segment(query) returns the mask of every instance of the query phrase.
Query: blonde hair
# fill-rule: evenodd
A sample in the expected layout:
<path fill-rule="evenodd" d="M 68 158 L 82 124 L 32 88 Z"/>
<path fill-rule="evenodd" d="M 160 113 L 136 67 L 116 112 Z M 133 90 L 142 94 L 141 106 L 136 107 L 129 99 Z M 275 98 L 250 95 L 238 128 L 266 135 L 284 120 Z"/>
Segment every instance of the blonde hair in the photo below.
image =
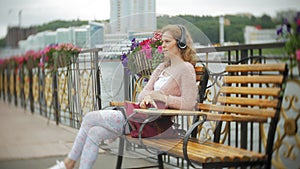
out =
<path fill-rule="evenodd" d="M 186 38 L 185 36 L 186 42 L 186 48 L 183 49 L 179 48 L 181 52 L 182 58 L 185 61 L 189 62 L 194 65 L 196 64 L 196 51 L 193 45 L 193 41 L 190 34 L 188 30 L 183 26 L 185 30 Z M 181 39 L 182 33 L 180 27 L 177 25 L 167 25 L 161 29 L 162 33 L 164 33 L 168 31 L 172 36 L 174 39 L 179 40 Z"/>

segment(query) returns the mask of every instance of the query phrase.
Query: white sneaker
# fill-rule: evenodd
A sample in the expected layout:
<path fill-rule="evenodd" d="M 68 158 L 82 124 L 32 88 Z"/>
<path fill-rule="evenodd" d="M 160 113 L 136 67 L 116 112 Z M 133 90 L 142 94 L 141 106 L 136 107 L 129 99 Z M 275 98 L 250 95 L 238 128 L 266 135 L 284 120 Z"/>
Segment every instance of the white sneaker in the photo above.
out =
<path fill-rule="evenodd" d="M 49 168 L 50 169 L 66 169 L 64 162 L 62 161 L 57 160 L 56 163 L 57 164 Z"/>

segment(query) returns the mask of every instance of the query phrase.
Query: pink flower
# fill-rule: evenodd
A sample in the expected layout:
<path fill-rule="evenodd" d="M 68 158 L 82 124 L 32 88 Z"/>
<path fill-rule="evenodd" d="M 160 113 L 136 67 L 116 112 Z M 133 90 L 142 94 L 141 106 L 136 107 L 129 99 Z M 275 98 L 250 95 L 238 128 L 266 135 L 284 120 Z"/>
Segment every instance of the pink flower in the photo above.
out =
<path fill-rule="evenodd" d="M 144 51 L 146 53 L 146 57 L 147 59 L 151 59 L 152 58 L 151 51 L 152 49 L 150 45 L 148 44 L 144 45 L 143 44 L 141 51 Z"/>
<path fill-rule="evenodd" d="M 158 46 L 158 52 L 161 53 L 163 52 L 163 50 L 162 46 Z"/>
<path fill-rule="evenodd" d="M 296 50 L 296 58 L 299 62 L 300 60 L 300 49 Z"/>
<path fill-rule="evenodd" d="M 18 64 L 22 64 L 24 61 L 25 60 L 24 57 L 17 57 L 16 60 Z"/>
<path fill-rule="evenodd" d="M 43 68 L 44 67 L 44 63 L 43 62 L 39 62 L 38 66 Z"/>
<path fill-rule="evenodd" d="M 49 61 L 49 57 L 46 55 L 44 58 L 45 62 Z"/>

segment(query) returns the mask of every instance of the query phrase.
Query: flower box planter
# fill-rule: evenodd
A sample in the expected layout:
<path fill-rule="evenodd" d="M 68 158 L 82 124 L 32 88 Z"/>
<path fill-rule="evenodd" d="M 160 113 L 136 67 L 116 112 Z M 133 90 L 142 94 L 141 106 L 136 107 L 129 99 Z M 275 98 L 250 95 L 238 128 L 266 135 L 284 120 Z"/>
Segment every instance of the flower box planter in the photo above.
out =
<path fill-rule="evenodd" d="M 11 62 L 10 60 L 7 66 L 8 69 L 15 69 L 17 67 L 17 63 L 15 61 L 11 60 Z"/>
<path fill-rule="evenodd" d="M 56 60 L 55 58 L 54 63 L 56 67 L 56 68 L 65 67 L 66 67 L 71 64 L 71 61 L 66 59 L 67 56 L 62 54 L 58 54 L 60 55 L 57 55 Z"/>
<path fill-rule="evenodd" d="M 130 50 L 126 53 L 123 53 L 121 56 L 122 63 L 124 67 L 129 74 L 143 76 L 150 76 L 153 70 L 157 67 L 159 63 L 163 62 L 164 58 L 162 52 L 162 43 L 161 39 L 162 35 L 161 32 L 154 32 L 153 37 L 151 38 L 146 39 L 140 42 L 136 41 L 135 37 L 132 39 L 131 44 Z"/>
<path fill-rule="evenodd" d="M 67 67 L 71 65 L 72 62 L 73 64 L 76 60 L 81 50 L 81 49 L 77 47 L 70 43 L 66 43 L 62 44 L 57 44 L 46 46 L 43 52 L 44 55 L 43 56 L 40 63 L 39 62 L 39 66 L 49 70 L 52 72 L 53 71 L 57 71 L 58 68 Z"/>
<path fill-rule="evenodd" d="M 150 60 L 146 58 L 146 56 L 145 52 L 136 52 L 134 55 L 133 65 L 132 66 L 136 68 L 136 73 L 143 76 L 150 76 L 152 71 L 152 65 Z"/>
<path fill-rule="evenodd" d="M 30 70 L 38 66 L 35 62 L 33 58 L 30 57 L 30 59 L 29 57 L 26 64 L 26 68 L 29 70 Z"/>
<path fill-rule="evenodd" d="M 63 53 L 57 53 L 59 54 L 55 54 L 54 61 L 54 67 L 56 68 L 69 67 L 67 66 L 71 65 L 72 61 L 76 60 L 77 56 L 77 54 Z"/>

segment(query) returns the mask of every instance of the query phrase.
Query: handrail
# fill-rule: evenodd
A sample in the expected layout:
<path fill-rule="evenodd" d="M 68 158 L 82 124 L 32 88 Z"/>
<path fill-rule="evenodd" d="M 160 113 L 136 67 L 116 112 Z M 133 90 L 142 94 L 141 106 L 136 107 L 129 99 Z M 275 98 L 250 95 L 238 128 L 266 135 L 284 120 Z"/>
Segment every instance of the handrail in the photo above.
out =
<path fill-rule="evenodd" d="M 238 45 L 220 46 L 210 47 L 196 48 L 196 52 L 198 53 L 202 53 L 219 52 L 233 50 L 246 50 L 261 49 L 276 48 L 280 48 L 284 47 L 285 43 L 286 42 L 277 42 L 273 43 L 269 43 L 253 44 L 242 44 Z"/>

